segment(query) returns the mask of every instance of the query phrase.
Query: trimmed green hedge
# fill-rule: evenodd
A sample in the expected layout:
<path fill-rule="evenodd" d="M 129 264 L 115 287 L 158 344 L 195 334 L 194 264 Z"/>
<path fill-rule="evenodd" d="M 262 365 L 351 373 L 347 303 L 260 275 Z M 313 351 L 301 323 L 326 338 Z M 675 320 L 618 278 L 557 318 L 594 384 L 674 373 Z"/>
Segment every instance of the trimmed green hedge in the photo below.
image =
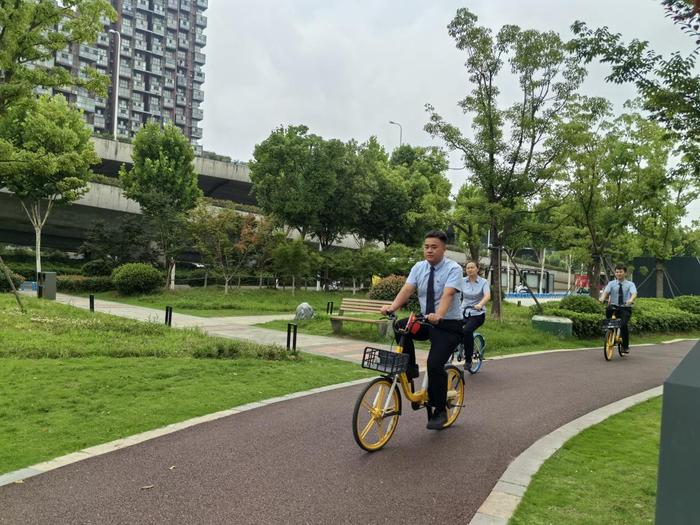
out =
<path fill-rule="evenodd" d="M 686 295 L 677 297 L 671 300 L 671 302 L 675 307 L 687 312 L 695 314 L 700 315 L 700 296 L 694 295 Z"/>
<path fill-rule="evenodd" d="M 636 301 L 630 321 L 631 332 L 635 333 L 644 332 L 679 332 L 700 330 L 700 315 L 677 307 L 678 302 L 687 308 L 692 308 L 695 304 L 693 299 L 681 301 L 663 299 L 641 298 Z M 573 333 L 580 338 L 593 338 L 602 335 L 602 322 L 605 310 L 601 304 L 600 313 L 589 313 L 571 310 L 563 307 L 565 301 L 554 301 L 543 304 L 543 314 L 564 317 L 571 319 L 573 323 Z M 533 307 L 532 312 L 536 313 Z"/>
<path fill-rule="evenodd" d="M 107 276 L 98 276 L 88 277 L 77 275 L 59 275 L 57 278 L 57 291 L 64 293 L 89 293 L 109 291 L 115 289 L 111 277 Z"/>
<path fill-rule="evenodd" d="M 368 294 L 368 299 L 393 301 L 393 300 L 406 282 L 406 276 L 389 275 L 381 280 L 371 288 Z M 420 307 L 417 295 L 415 291 L 404 308 L 408 309 L 415 312 L 420 312 Z"/>
<path fill-rule="evenodd" d="M 164 284 L 164 278 L 158 270 L 152 266 L 142 263 L 127 263 L 115 269 L 112 275 L 112 280 L 116 289 L 120 294 L 127 295 L 149 294 L 155 291 Z"/>

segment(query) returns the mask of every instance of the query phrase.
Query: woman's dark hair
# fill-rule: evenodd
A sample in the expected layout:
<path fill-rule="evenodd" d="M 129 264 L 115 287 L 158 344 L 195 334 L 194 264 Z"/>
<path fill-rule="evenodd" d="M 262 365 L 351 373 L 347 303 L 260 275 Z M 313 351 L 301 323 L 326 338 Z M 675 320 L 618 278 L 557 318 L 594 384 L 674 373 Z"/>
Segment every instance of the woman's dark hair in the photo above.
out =
<path fill-rule="evenodd" d="M 437 238 L 441 240 L 444 244 L 447 244 L 447 239 L 448 241 L 447 235 L 444 231 L 438 230 L 431 230 L 425 234 L 424 239 L 431 238 Z"/>

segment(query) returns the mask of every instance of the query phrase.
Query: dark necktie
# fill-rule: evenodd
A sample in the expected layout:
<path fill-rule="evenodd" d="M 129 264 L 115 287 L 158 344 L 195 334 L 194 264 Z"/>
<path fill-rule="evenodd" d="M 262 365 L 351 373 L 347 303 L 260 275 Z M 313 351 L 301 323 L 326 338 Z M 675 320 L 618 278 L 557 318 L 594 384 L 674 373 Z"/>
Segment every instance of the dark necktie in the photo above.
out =
<path fill-rule="evenodd" d="M 624 305 L 623 298 L 623 290 L 622 283 L 620 280 L 618 283 L 618 304 L 619 306 L 623 306 Z"/>
<path fill-rule="evenodd" d="M 426 302 L 426 310 L 425 314 L 427 315 L 435 312 L 435 301 L 434 282 L 434 278 L 435 268 L 431 265 L 430 273 L 428 281 L 427 289 Z"/>

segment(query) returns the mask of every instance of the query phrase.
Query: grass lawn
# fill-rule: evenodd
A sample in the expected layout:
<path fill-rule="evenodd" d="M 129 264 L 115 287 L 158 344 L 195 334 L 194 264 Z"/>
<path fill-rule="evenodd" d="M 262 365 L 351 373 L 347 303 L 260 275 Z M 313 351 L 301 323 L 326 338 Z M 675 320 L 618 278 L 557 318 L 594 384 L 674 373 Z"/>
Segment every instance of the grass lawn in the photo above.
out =
<path fill-rule="evenodd" d="M 510 524 L 514 525 L 577 524 L 616 525 L 654 523 L 660 428 L 661 401 L 659 397 L 636 406 L 584 431 L 570 440 L 543 465 L 533 479 Z"/>
<path fill-rule="evenodd" d="M 120 295 L 116 292 L 107 292 L 95 294 L 96 298 L 164 310 L 166 306 L 173 306 L 174 312 L 204 317 L 215 317 L 272 314 L 278 313 L 293 314 L 300 303 L 307 302 L 318 312 L 325 312 L 327 303 L 333 300 L 336 310 L 343 296 L 349 296 L 350 292 L 322 292 L 298 290 L 292 295 L 290 289 L 285 290 L 242 288 L 231 288 L 228 294 L 224 294 L 222 286 L 211 286 L 207 288 L 192 288 L 187 290 L 163 291 L 155 294 L 129 297 Z"/>
<path fill-rule="evenodd" d="M 329 384 L 352 380 L 373 375 L 354 364 L 310 355 L 289 356 L 284 349 L 207 336 L 196 330 L 169 329 L 161 325 L 137 322 L 34 299 L 25 300 L 30 310 L 27 315 L 20 314 L 10 294 L 0 294 L 0 473 L 11 471 L 83 448 L 193 417 L 258 400 Z"/>
<path fill-rule="evenodd" d="M 600 339 L 588 339 L 566 338 L 544 333 L 533 328 L 530 323 L 531 315 L 529 308 L 521 307 L 508 303 L 504 303 L 504 320 L 500 323 L 488 319 L 478 330 L 486 339 L 486 357 L 552 349 L 592 347 L 602 346 L 602 333 Z M 341 335 L 339 336 L 383 343 L 389 341 L 379 336 L 376 326 L 363 323 L 344 322 Z M 317 318 L 299 323 L 299 332 L 307 334 L 333 336 L 328 314 L 317 312 Z M 631 345 L 642 343 L 655 343 L 676 338 L 700 338 L 700 332 L 685 332 L 681 333 L 631 334 Z M 257 326 L 287 331 L 287 321 L 272 321 Z M 379 316 L 367 316 L 375 319 Z"/>

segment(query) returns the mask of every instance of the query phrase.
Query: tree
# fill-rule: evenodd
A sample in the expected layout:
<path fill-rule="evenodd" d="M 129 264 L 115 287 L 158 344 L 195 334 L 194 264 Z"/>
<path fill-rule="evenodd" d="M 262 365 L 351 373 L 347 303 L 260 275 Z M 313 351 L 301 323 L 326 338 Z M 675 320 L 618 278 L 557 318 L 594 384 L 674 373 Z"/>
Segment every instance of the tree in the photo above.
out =
<path fill-rule="evenodd" d="M 190 144 L 177 127 L 171 124 L 162 127 L 157 123 L 149 122 L 138 132 L 133 141 L 133 167 L 128 171 L 123 164 L 118 175 L 123 185 L 125 195 L 139 203 L 143 213 L 152 223 L 157 232 L 157 243 L 164 258 L 167 282 L 172 289 L 174 285 L 175 256 L 185 247 L 187 240 L 185 234 L 186 214 L 197 206 L 203 194 L 197 184 L 197 174 L 194 167 L 194 152 Z"/>
<path fill-rule="evenodd" d="M 458 239 L 464 243 L 466 254 L 469 260 L 478 262 L 480 257 L 481 240 L 488 228 L 489 220 L 487 213 L 487 202 L 480 188 L 467 182 L 459 190 L 451 217 L 450 222 L 458 231 Z"/>
<path fill-rule="evenodd" d="M 589 62 L 596 58 L 611 66 L 611 72 L 606 78 L 607 82 L 620 83 L 633 82 L 642 98 L 644 110 L 648 112 L 651 118 L 663 125 L 667 132 L 677 137 L 680 150 L 693 165 L 697 176 L 700 171 L 700 77 L 697 73 L 697 49 L 686 57 L 677 52 L 666 58 L 650 49 L 648 42 L 634 39 L 628 44 L 624 43 L 620 34 L 611 33 L 607 27 L 592 30 L 580 20 L 571 25 L 577 38 L 571 42 L 571 47 L 583 61 Z M 700 44 L 700 14 L 696 7 L 683 0 L 662 0 L 668 16 Z"/>
<path fill-rule="evenodd" d="M 295 292 L 296 280 L 301 277 L 310 274 L 316 265 L 320 263 L 320 258 L 316 253 L 310 252 L 305 243 L 301 240 L 282 242 L 273 250 L 274 268 L 281 275 L 290 277 L 292 281 L 292 296 Z"/>
<path fill-rule="evenodd" d="M 335 139 L 325 140 L 317 135 L 309 134 L 306 126 L 279 127 L 264 141 L 255 147 L 254 160 L 250 165 L 253 190 L 261 207 L 279 221 L 298 230 L 303 241 L 309 233 L 315 235 L 322 249 L 329 247 L 343 235 L 355 230 L 361 213 L 370 207 L 371 178 L 358 157 L 360 148 L 354 141 L 347 144 Z"/>
<path fill-rule="evenodd" d="M 238 213 L 231 207 L 214 210 L 208 207 L 200 205 L 193 213 L 189 223 L 189 228 L 197 248 L 206 262 L 212 266 L 224 279 L 224 293 L 227 294 L 230 280 L 239 273 L 243 265 L 250 262 L 250 257 L 254 249 L 258 222 L 252 214 L 242 215 Z"/>
<path fill-rule="evenodd" d="M 450 197 L 451 185 L 445 174 L 449 165 L 444 152 L 437 148 L 414 147 L 409 145 L 403 145 L 393 152 L 390 163 L 407 189 L 409 201 L 407 209 L 397 211 L 405 213 L 404 221 L 407 227 L 401 229 L 395 237 L 397 241 L 410 245 L 419 244 L 423 239 L 423 235 L 428 231 L 436 229 L 446 229 L 448 224 L 448 215 L 450 208 Z M 388 208 L 396 213 L 396 208 Z"/>
<path fill-rule="evenodd" d="M 112 268 L 123 264 L 133 262 L 143 262 L 154 263 L 157 258 L 150 245 L 150 237 L 144 226 L 144 217 L 132 215 L 108 225 L 102 220 L 95 222 L 88 232 L 85 240 L 79 250 L 88 261 L 105 260 Z"/>
<path fill-rule="evenodd" d="M 36 268 L 37 273 L 41 272 L 41 233 L 50 213 L 55 205 L 69 204 L 77 200 L 86 190 L 91 165 L 99 162 L 90 139 L 91 131 L 84 122 L 80 112 L 70 107 L 63 96 L 28 98 L 15 103 L 7 111 L 6 115 L 0 119 L 0 139 L 11 146 L 13 157 L 21 162 L 0 163 L 0 180 L 19 200 L 35 230 Z"/>
<path fill-rule="evenodd" d="M 66 0 L 59 2 L 48 0 L 31 1 L 19 0 L 0 2 L 0 117 L 6 113 L 11 105 L 24 98 L 31 98 L 35 87 L 52 88 L 77 86 L 101 93 L 106 93 L 109 80 L 107 76 L 99 74 L 95 68 L 84 68 L 82 77 L 73 77 L 68 69 L 53 64 L 54 53 L 74 44 L 95 42 L 98 32 L 104 30 L 104 17 L 110 20 L 116 20 L 116 13 L 107 0 Z"/>
<path fill-rule="evenodd" d="M 492 316 L 498 320 L 501 315 L 501 249 L 512 225 L 517 224 L 522 213 L 527 212 L 525 202 L 536 197 L 552 180 L 555 174 L 551 166 L 561 152 L 561 145 L 550 139 L 553 129 L 553 119 L 567 104 L 583 79 L 583 70 L 566 54 L 565 45 L 556 33 L 525 30 L 509 25 L 505 26 L 494 36 L 489 28 L 477 26 L 477 17 L 467 9 L 460 9 L 448 27 L 449 34 L 455 39 L 457 48 L 467 53 L 466 68 L 475 89 L 459 103 L 465 114 L 473 114 L 474 139 L 463 135 L 459 128 L 445 121 L 430 104 L 425 106 L 431 118 L 425 128 L 432 136 L 442 138 L 450 149 L 460 151 L 477 187 L 484 192 L 490 223 L 492 264 L 496 277 L 493 281 L 493 299 Z M 517 76 L 521 100 L 504 109 L 499 106 L 498 76 L 507 59 L 512 74 Z"/>
<path fill-rule="evenodd" d="M 253 263 L 254 270 L 259 276 L 259 287 L 262 288 L 263 284 L 263 275 L 265 272 L 272 271 L 274 250 L 280 243 L 285 242 L 285 235 L 281 232 L 276 231 L 276 227 L 273 221 L 266 217 L 261 218 L 253 239 L 254 248 Z"/>
<path fill-rule="evenodd" d="M 283 223 L 297 229 L 303 241 L 314 226 L 318 225 L 317 211 L 331 198 L 334 187 L 334 170 L 338 169 L 338 160 L 327 157 L 328 150 L 321 137 L 308 133 L 307 126 L 291 126 L 287 128 L 281 127 L 273 131 L 269 137 L 255 147 L 253 155 L 254 159 L 249 165 L 250 175 L 257 201 L 264 211 Z"/>

